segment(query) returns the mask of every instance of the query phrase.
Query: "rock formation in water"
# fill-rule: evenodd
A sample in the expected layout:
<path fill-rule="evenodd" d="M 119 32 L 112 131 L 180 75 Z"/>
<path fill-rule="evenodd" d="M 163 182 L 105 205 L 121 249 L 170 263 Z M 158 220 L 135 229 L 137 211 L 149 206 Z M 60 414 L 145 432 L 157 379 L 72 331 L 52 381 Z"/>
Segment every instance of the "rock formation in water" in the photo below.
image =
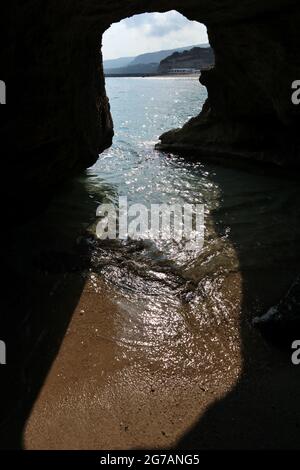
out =
<path fill-rule="evenodd" d="M 169 56 L 165 59 L 161 61 L 158 70 L 158 72 L 163 74 L 172 72 L 173 69 L 190 69 L 201 70 L 211 68 L 214 64 L 214 54 L 212 48 L 209 47 L 205 48 L 195 47 L 190 50 L 185 51 L 181 52 L 176 52 Z"/>
<path fill-rule="evenodd" d="M 14 0 L 2 7 L 1 18 L 1 79 L 7 84 L 7 105 L 1 108 L 1 132 L 3 171 L 14 175 L 14 184 L 10 180 L 5 192 L 11 207 L 17 208 L 18 217 L 27 216 L 29 206 L 43 205 L 46 200 L 67 177 L 93 164 L 101 152 L 112 143 L 113 127 L 106 95 L 101 56 L 101 36 L 111 24 L 131 15 L 146 12 L 161 12 L 176 9 L 188 18 L 207 24 L 210 43 L 215 51 L 216 66 L 202 74 L 201 81 L 208 89 L 208 99 L 199 116 L 191 120 L 183 129 L 170 131 L 162 136 L 161 149 L 192 149 L 203 155 L 247 157 L 292 166 L 298 166 L 300 149 L 299 136 L 300 106 L 293 105 L 291 99 L 291 83 L 300 78 L 300 37 L 299 33 L 300 7 L 298 0 L 242 0 L 238 2 L 226 0 L 161 0 L 138 1 L 48 0 L 41 2 L 30 0 L 21 4 Z M 9 210 L 8 215 L 12 220 L 17 216 Z M 7 152 L 2 150 L 7 143 Z"/>
<path fill-rule="evenodd" d="M 299 308 L 300 302 L 300 275 L 291 286 L 287 293 L 278 304 L 270 308 L 267 313 L 260 317 L 258 317 L 253 320 L 253 324 L 268 338 L 279 345 L 289 348 L 295 339 L 295 332 L 298 332 L 300 328 L 300 312 Z"/>

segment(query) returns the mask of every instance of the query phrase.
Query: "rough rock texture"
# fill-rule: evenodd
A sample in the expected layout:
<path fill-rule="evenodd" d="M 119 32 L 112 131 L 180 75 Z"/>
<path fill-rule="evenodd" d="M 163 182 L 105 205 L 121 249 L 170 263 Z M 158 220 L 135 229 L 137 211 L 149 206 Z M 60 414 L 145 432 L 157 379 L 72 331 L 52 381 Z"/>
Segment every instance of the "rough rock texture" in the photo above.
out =
<path fill-rule="evenodd" d="M 186 124 L 182 130 L 175 130 L 161 136 L 162 148 L 190 149 L 204 156 L 221 157 L 227 158 L 233 156 L 272 162 L 277 164 L 295 166 L 299 165 L 300 144 L 298 130 L 299 126 L 300 108 L 292 104 L 291 97 L 292 93 L 291 86 L 293 81 L 300 76 L 299 61 L 300 36 L 297 25 L 300 19 L 300 7 L 287 6 L 287 1 L 285 7 L 274 13 L 245 18 L 238 22 L 213 25 L 209 25 L 209 36 L 216 55 L 216 65 L 214 69 L 203 72 L 200 82 L 207 87 L 209 98 L 200 115 Z"/>
<path fill-rule="evenodd" d="M 29 243 L 17 244 L 24 256 L 10 256 L 11 226 L 19 243 L 25 234 L 15 228 L 21 219 L 35 214 L 37 210 L 43 208 L 58 186 L 74 173 L 82 170 L 95 162 L 99 153 L 111 143 L 113 131 L 108 102 L 105 91 L 100 52 L 101 36 L 111 23 L 136 13 L 176 9 L 189 18 L 206 24 L 216 58 L 216 68 L 202 76 L 201 80 L 207 85 L 209 97 L 201 116 L 191 121 L 183 130 L 171 133 L 163 138 L 164 148 L 191 147 L 204 152 L 245 155 L 297 166 L 299 159 L 299 108 L 291 104 L 291 82 L 300 78 L 299 0 L 137 0 L 12 0 L 1 5 L 0 26 L 1 49 L 0 54 L 0 78 L 7 84 L 7 105 L 0 107 L 1 170 L 3 236 L 1 253 L 5 256 L 2 263 L 4 299 L 1 312 L 0 338 L 7 342 L 9 367 L 2 369 L 0 415 L 0 447 L 9 448 L 22 445 L 23 428 L 35 399 L 58 351 L 70 319 L 81 296 L 85 279 L 81 276 L 69 283 L 72 289 L 60 289 L 55 305 L 49 294 L 58 284 L 51 271 L 69 269 L 74 258 L 78 262 L 77 252 L 64 257 L 59 250 L 49 253 L 50 273 L 38 265 L 31 274 L 26 250 Z M 235 443 L 237 433 L 244 442 L 249 441 L 249 419 L 253 437 L 259 438 L 258 429 L 270 440 L 275 435 L 274 445 L 282 443 L 281 436 L 292 445 L 298 435 L 297 392 L 285 374 L 272 382 L 270 401 L 270 375 L 261 368 L 258 377 L 264 376 L 264 384 L 257 377 L 257 369 L 253 367 L 251 387 L 245 372 L 237 388 L 225 400 L 209 410 L 204 422 L 181 446 L 193 449 L 200 435 L 211 445 L 230 433 L 229 444 Z M 56 207 L 58 239 L 70 218 L 61 216 Z M 48 233 L 35 218 L 31 223 L 41 235 L 31 239 L 32 245 Z M 3 416 L 11 418 L 13 425 L 9 433 Z M 277 424 L 272 433 L 267 432 L 272 421 L 275 415 Z M 249 339 L 246 333 L 243 349 L 247 351 Z M 267 397 L 269 402 L 259 401 L 260 397 Z M 250 362 L 251 353 L 244 353 Z M 72 377 L 72 387 L 78 386 Z M 241 430 L 237 423 L 244 423 Z"/>
<path fill-rule="evenodd" d="M 299 309 L 300 301 L 300 277 L 298 277 L 292 285 L 286 294 L 278 304 L 270 308 L 268 312 L 261 317 L 258 317 L 253 320 L 253 324 L 259 328 L 265 336 L 278 344 L 278 345 L 288 347 L 292 344 L 295 338 L 295 332 L 300 332 L 300 313 Z"/>
<path fill-rule="evenodd" d="M 300 107 L 291 104 L 291 82 L 300 78 L 300 63 L 299 59 L 300 39 L 299 31 L 300 9 L 298 0 L 242 0 L 238 2 L 231 0 L 187 0 L 183 3 L 178 0 L 129 0 L 125 1 L 99 0 L 28 0 L 24 2 L 13 0 L 1 8 L 1 37 L 3 46 L 0 57 L 1 79 L 7 83 L 7 106 L 1 108 L 1 131 L 2 153 L 5 143 L 8 147 L 2 160 L 8 167 L 3 169 L 14 175 L 14 184 L 9 180 L 5 195 L 11 207 L 18 206 L 18 217 L 27 216 L 28 205 L 44 204 L 46 197 L 68 176 L 93 164 L 100 152 L 111 144 L 113 133 L 108 101 L 105 92 L 100 49 L 101 35 L 112 23 L 137 13 L 176 9 L 190 19 L 205 23 L 208 28 L 209 38 L 215 52 L 216 64 L 214 69 L 203 74 L 201 80 L 208 88 L 209 98 L 201 115 L 187 124 L 182 131 L 173 131 L 162 137 L 163 148 L 191 147 L 206 153 L 237 154 L 281 163 L 298 164 Z M 8 216 L 12 218 L 11 210 L 7 210 Z"/>

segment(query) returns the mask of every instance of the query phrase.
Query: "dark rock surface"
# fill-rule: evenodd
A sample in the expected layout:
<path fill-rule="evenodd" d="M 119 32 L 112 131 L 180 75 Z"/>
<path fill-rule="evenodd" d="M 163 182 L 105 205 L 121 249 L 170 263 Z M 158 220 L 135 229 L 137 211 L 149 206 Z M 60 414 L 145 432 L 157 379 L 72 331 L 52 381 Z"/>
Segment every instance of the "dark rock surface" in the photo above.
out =
<path fill-rule="evenodd" d="M 0 125 L 2 176 L 2 218 L 5 228 L 2 232 L 3 282 L 4 298 L 1 315 L 1 339 L 7 341 L 10 367 L 3 370 L 1 406 L 0 446 L 6 448 L 21 447 L 24 426 L 61 343 L 85 284 L 85 279 L 75 274 L 85 268 L 87 260 L 72 251 L 48 250 L 29 270 L 26 252 L 27 244 L 19 246 L 25 256 L 11 255 L 12 231 L 19 245 L 24 236 L 18 229 L 19 222 L 32 216 L 43 209 L 58 187 L 72 175 L 92 165 L 100 153 L 111 144 L 113 129 L 105 87 L 100 55 L 101 35 L 113 23 L 133 14 L 176 9 L 190 19 L 206 23 L 216 59 L 216 67 L 202 75 L 201 80 L 208 87 L 209 98 L 201 114 L 180 130 L 168 133 L 162 138 L 163 148 L 192 148 L 203 154 L 254 158 L 291 167 L 299 166 L 299 130 L 300 108 L 291 104 L 291 83 L 300 78 L 300 39 L 299 30 L 300 8 L 298 0 L 184 0 L 122 0 L 28 0 L 24 2 L 13 0 L 1 5 L 0 26 L 1 47 L 0 56 L 0 79 L 7 83 L 7 105 L 0 107 Z M 227 445 L 232 448 L 240 437 L 240 448 L 248 440 L 250 446 L 259 439 L 258 428 L 276 446 L 284 441 L 290 448 L 299 436 L 299 390 L 290 385 L 299 381 L 294 370 L 291 382 L 286 371 L 270 384 L 272 378 L 261 369 L 266 381 L 258 381 L 252 364 L 252 354 L 248 354 L 250 331 L 242 336 L 246 370 L 232 393 L 211 408 L 180 445 L 184 448 L 197 448 L 195 442 L 205 448 L 220 444 L 228 434 Z M 31 222 L 38 233 L 35 239 L 27 235 L 33 249 L 36 238 L 40 241 L 49 233 L 38 220 Z M 70 218 L 66 217 L 55 224 L 56 229 L 63 229 Z M 65 273 L 73 277 L 66 288 L 64 284 Z M 251 366 L 254 370 L 250 386 L 248 370 Z M 58 293 L 53 301 L 49 293 L 55 288 Z M 61 239 L 61 234 L 54 232 L 53 241 Z M 9 428 L 5 420 L 8 416 L 14 424 Z"/>
<path fill-rule="evenodd" d="M 261 317 L 258 317 L 253 320 L 253 324 L 258 328 L 259 328 L 264 335 L 273 342 L 282 347 L 290 347 L 295 338 L 296 332 L 300 332 L 300 278 L 299 276 L 291 286 L 287 293 L 278 304 L 270 308 L 266 314 Z"/>
<path fill-rule="evenodd" d="M 162 144 L 161 148 L 182 148 L 209 155 L 225 157 L 232 156 L 276 163 L 280 165 L 299 166 L 299 140 L 298 133 L 300 108 L 291 103 L 291 84 L 300 73 L 298 52 L 300 39 L 296 25 L 300 17 L 299 8 L 286 5 L 279 10 L 274 9 L 273 14 L 264 14 L 236 22 L 209 26 L 209 37 L 216 56 L 216 68 L 204 72 L 199 80 L 207 87 L 209 98 L 203 110 L 198 117 L 193 119 L 180 130 L 170 131 L 161 137 Z"/>

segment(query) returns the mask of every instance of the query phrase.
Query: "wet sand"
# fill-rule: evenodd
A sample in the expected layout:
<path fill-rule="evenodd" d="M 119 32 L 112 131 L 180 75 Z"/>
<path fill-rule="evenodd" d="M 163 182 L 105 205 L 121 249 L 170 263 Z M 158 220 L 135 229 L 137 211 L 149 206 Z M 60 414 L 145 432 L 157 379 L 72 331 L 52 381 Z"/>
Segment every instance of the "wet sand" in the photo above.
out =
<path fill-rule="evenodd" d="M 4 419 L 0 423 L 0 440 L 2 448 L 49 449 L 161 449 L 170 448 L 191 449 L 300 448 L 299 367 L 291 365 L 291 351 L 281 351 L 265 341 L 250 321 L 257 311 L 263 312 L 283 296 L 298 270 L 297 234 L 290 232 L 288 223 L 279 221 L 275 239 L 261 224 L 253 225 L 253 232 L 249 232 L 249 220 L 256 219 L 256 204 L 247 205 L 247 213 L 234 218 L 229 210 L 225 225 L 232 228 L 229 240 L 207 229 L 212 238 L 204 251 L 187 270 L 181 270 L 182 283 L 178 283 L 171 271 L 161 271 L 159 266 L 143 265 L 138 250 L 133 251 L 130 245 L 121 251 L 91 243 L 87 229 L 94 222 L 96 201 L 81 184 L 74 193 L 70 191 L 54 204 L 45 216 L 45 222 L 33 220 L 30 227 L 25 227 L 23 237 L 17 234 L 18 250 L 8 253 L 7 282 L 4 291 L 9 301 L 5 307 L 12 330 L 12 340 L 7 342 L 9 350 L 8 376 L 2 386 Z M 280 212 L 270 197 L 271 208 L 286 221 L 291 217 L 286 210 Z M 213 218 L 224 217 L 227 199 L 223 201 L 221 209 Z M 261 220 L 268 226 L 270 217 L 265 209 Z M 87 222 L 78 230 L 78 220 Z M 229 196 L 233 197 L 231 179 Z M 20 331 L 16 337 L 16 320 Z M 283 231 L 278 244 L 279 228 Z"/>
<path fill-rule="evenodd" d="M 210 404 L 220 398 L 234 386 L 240 373 L 241 361 L 239 350 L 235 341 L 238 334 L 238 321 L 230 326 L 232 337 L 228 338 L 221 327 L 211 338 L 209 351 L 206 342 L 210 331 L 205 331 L 205 337 L 191 324 L 180 316 L 189 314 L 183 309 L 174 312 L 171 318 L 162 310 L 151 310 L 141 302 L 126 300 L 94 274 L 90 274 L 65 336 L 58 355 L 49 373 L 27 423 L 25 431 L 25 448 L 30 449 L 103 449 L 157 448 L 173 446 L 199 418 Z M 73 283 L 71 276 L 67 282 Z"/>
<path fill-rule="evenodd" d="M 245 367 L 241 356 L 239 306 L 232 302 L 241 286 L 241 280 L 237 274 L 225 279 L 223 290 L 230 313 L 224 324 L 212 321 L 210 325 L 202 325 L 197 315 L 192 321 L 190 306 L 179 305 L 170 318 L 168 309 L 155 309 L 145 302 L 123 297 L 94 273 L 89 273 L 87 279 L 58 354 L 47 376 L 25 426 L 24 443 L 26 449 L 120 449 L 190 447 L 198 448 L 223 447 L 246 448 L 256 446 L 276 447 L 280 438 L 278 426 L 298 429 L 300 415 L 295 413 L 298 393 L 299 375 L 276 350 L 268 347 L 249 326 L 247 333 L 252 345 L 253 362 L 251 366 L 252 374 L 247 374 L 246 397 L 241 394 L 239 401 L 230 412 L 230 421 L 213 419 L 208 427 L 198 432 L 193 430 L 208 410 L 237 388 Z M 75 281 L 74 275 L 68 275 L 54 294 L 53 307 Z M 248 427 L 240 425 L 232 437 L 232 431 L 243 414 L 249 417 Z M 288 442 L 292 448 L 299 438 L 296 433 Z M 264 429 L 258 428 L 261 417 L 266 421 Z M 193 439 L 185 441 L 190 432 Z M 259 416 L 256 421 L 253 411 Z M 225 308 L 224 320 L 228 312 Z"/>

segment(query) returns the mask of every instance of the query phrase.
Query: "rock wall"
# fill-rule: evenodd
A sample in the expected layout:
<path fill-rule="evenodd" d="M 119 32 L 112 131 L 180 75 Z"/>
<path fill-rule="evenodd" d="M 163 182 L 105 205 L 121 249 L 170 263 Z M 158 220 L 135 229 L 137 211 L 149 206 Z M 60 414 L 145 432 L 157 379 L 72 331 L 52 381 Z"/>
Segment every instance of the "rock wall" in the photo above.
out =
<path fill-rule="evenodd" d="M 28 0 L 24 2 L 14 0 L 1 8 L 1 32 L 0 79 L 5 80 L 7 87 L 7 105 L 1 108 L 2 171 L 15 176 L 13 185 L 10 176 L 5 191 L 6 199 L 26 216 L 28 205 L 41 205 L 68 176 L 93 164 L 99 153 L 112 143 L 113 129 L 102 71 L 100 47 L 102 33 L 114 22 L 137 13 L 176 9 L 190 19 L 205 23 L 208 28 L 210 41 L 215 51 L 216 67 L 202 75 L 201 80 L 208 88 L 209 98 L 201 114 L 182 129 L 165 134 L 162 138 L 162 148 L 192 148 L 205 153 L 235 154 L 277 162 L 298 165 L 299 157 L 299 144 L 298 129 L 300 108 L 291 104 L 291 82 L 300 78 L 300 37 L 298 28 L 300 17 L 299 2 L 292 0 L 241 0 L 237 2 L 230 0 L 187 0 L 183 3 L 178 0 L 129 0 L 123 1 L 101 0 Z"/>
<path fill-rule="evenodd" d="M 300 106 L 295 106 L 292 102 L 292 84 L 300 75 L 299 61 L 300 37 L 298 26 L 300 18 L 300 8 L 287 5 L 283 8 L 272 13 L 266 13 L 232 22 L 217 25 L 213 24 L 209 25 L 209 37 L 216 56 L 216 65 L 214 69 L 203 72 L 199 81 L 208 88 L 208 100 L 199 116 L 187 123 L 182 130 L 174 130 L 165 134 L 161 138 L 162 144 L 159 148 L 166 149 L 174 148 L 192 151 L 201 155 L 216 158 L 248 158 L 288 166 L 299 166 L 300 144 L 298 131 L 300 120 Z"/>

